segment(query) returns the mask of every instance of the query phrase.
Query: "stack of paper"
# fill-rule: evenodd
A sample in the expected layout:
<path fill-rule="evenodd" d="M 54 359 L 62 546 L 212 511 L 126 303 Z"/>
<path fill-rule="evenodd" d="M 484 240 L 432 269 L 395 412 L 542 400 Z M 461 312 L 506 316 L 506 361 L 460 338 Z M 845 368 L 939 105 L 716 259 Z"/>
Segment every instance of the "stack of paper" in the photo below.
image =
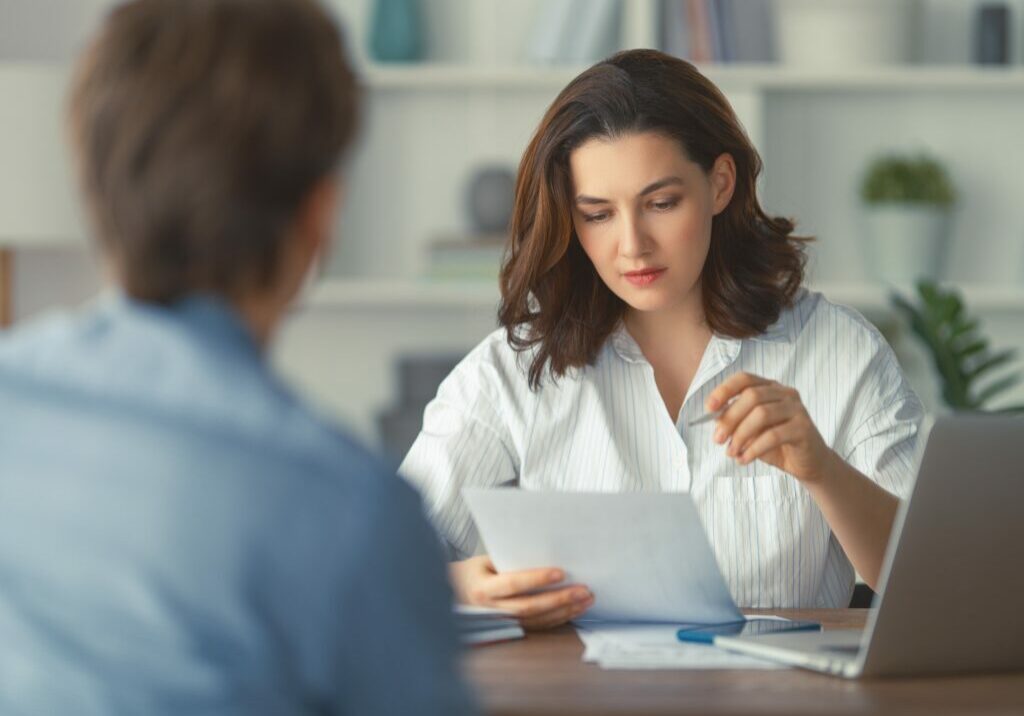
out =
<path fill-rule="evenodd" d="M 769 669 L 786 668 L 777 664 L 743 655 L 734 654 L 710 645 L 680 642 L 677 638 L 677 633 L 681 625 L 620 624 L 605 622 L 587 622 L 577 625 L 577 632 L 585 647 L 583 661 L 595 663 L 605 669 Z"/>
<path fill-rule="evenodd" d="M 464 645 L 476 645 L 523 638 L 524 632 L 516 619 L 506 612 L 499 610 L 467 605 L 456 605 L 454 611 L 461 641 Z"/>
<path fill-rule="evenodd" d="M 556 565 L 564 571 L 567 583 L 585 584 L 596 599 L 586 618 L 617 622 L 721 624 L 742 619 L 723 578 L 692 499 L 687 493 L 584 493 L 467 488 L 462 491 L 493 564 L 502 572 Z"/>
<path fill-rule="evenodd" d="M 482 280 L 494 282 L 498 277 L 505 248 L 505 235 L 500 235 L 490 236 L 442 239 L 432 242 L 427 248 L 425 259 L 425 277 L 434 280 Z"/>
<path fill-rule="evenodd" d="M 778 667 L 747 656 L 739 657 L 709 645 L 678 642 L 677 634 L 681 626 L 718 625 L 743 620 L 722 575 L 691 497 L 685 493 L 583 493 L 467 488 L 462 491 L 491 559 L 501 572 L 555 564 L 564 571 L 567 583 L 585 584 L 595 597 L 594 605 L 576 625 L 587 650 L 583 658 L 607 668 L 684 668 L 737 669 Z"/>

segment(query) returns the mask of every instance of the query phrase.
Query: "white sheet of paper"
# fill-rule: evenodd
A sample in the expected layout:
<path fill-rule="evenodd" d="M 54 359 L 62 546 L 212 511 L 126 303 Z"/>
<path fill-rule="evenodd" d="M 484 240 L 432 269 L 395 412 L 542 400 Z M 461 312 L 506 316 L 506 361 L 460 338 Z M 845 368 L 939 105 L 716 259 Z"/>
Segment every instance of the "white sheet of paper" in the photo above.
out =
<path fill-rule="evenodd" d="M 543 492 L 504 488 L 490 489 L 468 488 L 462 492 L 489 555 L 499 571 L 555 566 L 566 571 L 567 582 L 587 585 L 596 601 L 585 617 L 592 619 L 678 623 L 720 623 L 742 618 L 726 586 L 691 498 L 686 493 L 599 493 Z"/>
<path fill-rule="evenodd" d="M 595 663 L 605 669 L 768 669 L 786 668 L 778 664 L 743 655 L 733 654 L 711 645 L 679 642 L 676 636 L 679 625 L 658 625 L 605 623 L 591 623 L 577 627 L 577 633 L 585 647 L 583 661 Z"/>

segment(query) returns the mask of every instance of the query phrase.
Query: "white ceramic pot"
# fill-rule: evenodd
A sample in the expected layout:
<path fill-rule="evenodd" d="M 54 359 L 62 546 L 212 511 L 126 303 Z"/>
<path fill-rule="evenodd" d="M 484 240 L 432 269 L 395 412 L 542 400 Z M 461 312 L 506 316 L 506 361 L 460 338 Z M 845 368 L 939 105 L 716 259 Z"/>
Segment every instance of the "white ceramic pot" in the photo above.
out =
<path fill-rule="evenodd" d="M 780 61 L 786 64 L 814 69 L 885 65 L 905 62 L 908 58 L 910 15 L 910 3 L 905 0 L 775 0 L 776 40 Z"/>
<path fill-rule="evenodd" d="M 909 284 L 921 279 L 940 279 L 943 271 L 948 248 L 950 219 L 948 210 L 941 207 L 911 204 L 882 204 L 865 206 L 864 217 L 866 264 L 870 279 L 893 284 Z"/>

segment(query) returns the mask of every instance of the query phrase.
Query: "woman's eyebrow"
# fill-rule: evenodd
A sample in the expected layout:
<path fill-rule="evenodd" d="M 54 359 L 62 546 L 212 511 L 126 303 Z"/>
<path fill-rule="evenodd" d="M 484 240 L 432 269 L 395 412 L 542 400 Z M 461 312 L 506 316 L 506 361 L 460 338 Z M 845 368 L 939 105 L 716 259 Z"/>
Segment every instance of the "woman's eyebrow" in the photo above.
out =
<path fill-rule="evenodd" d="M 667 186 L 681 185 L 685 184 L 682 178 L 677 176 L 668 176 L 652 183 L 645 187 L 639 194 L 640 197 L 654 192 Z"/>
<path fill-rule="evenodd" d="M 575 202 L 577 205 L 584 204 L 598 204 L 609 203 L 609 200 L 601 198 L 591 196 L 583 195 L 579 195 L 575 198 Z"/>
<path fill-rule="evenodd" d="M 669 176 L 658 180 L 645 187 L 637 196 L 644 196 L 654 192 L 667 186 L 684 185 L 683 179 L 677 176 Z M 575 203 L 578 205 L 584 205 L 609 203 L 609 199 L 606 199 L 582 194 L 575 197 Z"/>

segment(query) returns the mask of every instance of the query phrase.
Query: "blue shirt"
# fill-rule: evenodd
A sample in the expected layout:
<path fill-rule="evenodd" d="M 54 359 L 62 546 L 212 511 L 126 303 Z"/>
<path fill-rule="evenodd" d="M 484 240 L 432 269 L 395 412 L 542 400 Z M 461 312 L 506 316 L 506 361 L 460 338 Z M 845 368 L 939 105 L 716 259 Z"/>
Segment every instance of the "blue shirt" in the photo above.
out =
<path fill-rule="evenodd" d="M 413 490 L 358 446 L 316 416 L 277 380 L 242 323 L 227 307 L 211 299 L 191 298 L 168 309 L 113 296 L 79 315 L 56 316 L 0 338 L 0 714 L 462 714 L 471 708 L 457 676 L 457 647 L 442 556 Z"/>

